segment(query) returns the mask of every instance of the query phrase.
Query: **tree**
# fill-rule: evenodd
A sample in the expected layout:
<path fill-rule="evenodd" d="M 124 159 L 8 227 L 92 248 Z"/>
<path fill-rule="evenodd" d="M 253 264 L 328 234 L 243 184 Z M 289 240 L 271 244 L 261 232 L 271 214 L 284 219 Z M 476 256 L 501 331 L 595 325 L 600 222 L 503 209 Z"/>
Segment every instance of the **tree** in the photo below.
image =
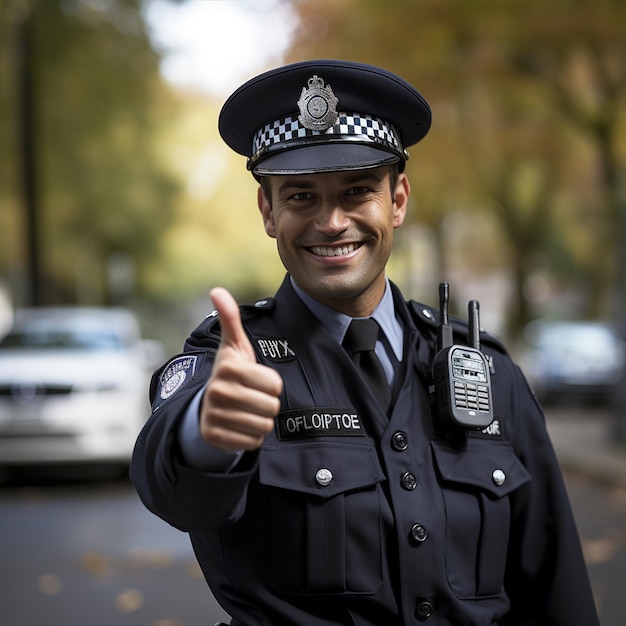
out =
<path fill-rule="evenodd" d="M 24 2 L 15 1 L 3 4 L 0 15 L 3 48 L 9 61 L 0 66 L 4 83 L 16 85 L 15 26 L 21 22 L 29 33 L 31 81 L 36 91 L 33 110 L 36 150 L 33 154 L 40 222 L 38 246 L 41 254 L 43 277 L 43 302 L 112 302 L 128 296 L 133 272 L 141 292 L 143 275 L 157 252 L 162 232 L 169 222 L 178 185 L 159 160 L 157 123 L 171 106 L 158 74 L 158 57 L 150 45 L 141 15 L 140 0 L 121 0 L 105 3 L 88 0 L 32 0 Z M 9 210 L 3 218 L 11 229 L 3 232 L 7 245 L 0 254 L 0 271 L 8 276 L 11 267 L 24 267 L 28 260 L 23 255 L 23 248 L 13 242 L 22 217 L 19 190 L 11 184 L 15 171 L 4 170 L 2 176 L 1 202 Z M 3 114 L 0 124 L 2 162 L 16 163 L 12 156 L 19 151 L 17 136 L 11 132 L 20 114 L 15 90 L 7 90 L 0 104 Z M 111 269 L 125 266 L 127 270 L 126 285 L 110 283 Z M 14 292 L 20 300 L 19 277 L 12 280 Z"/>
<path fill-rule="evenodd" d="M 536 46 L 516 46 L 511 57 L 513 67 L 542 85 L 551 101 L 551 106 L 560 112 L 566 122 L 594 153 L 591 171 L 583 180 L 595 190 L 586 209 L 593 216 L 585 222 L 594 222 L 601 227 L 593 232 L 601 245 L 593 247 L 593 260 L 589 259 L 588 301 L 591 305 L 588 314 L 598 315 L 609 308 L 622 307 L 626 294 L 624 282 L 626 238 L 626 200 L 624 193 L 626 182 L 626 155 L 621 147 L 624 141 L 624 124 L 626 120 L 626 40 L 623 27 L 626 19 L 626 11 L 621 3 L 612 1 L 578 2 L 560 2 L 560 12 L 550 13 L 545 20 L 527 23 Z M 618 301 L 609 295 L 617 285 Z"/>
<path fill-rule="evenodd" d="M 432 133 L 414 149 L 417 159 L 409 160 L 408 169 L 417 183 L 419 207 L 415 217 L 441 233 L 438 238 L 443 258 L 450 262 L 452 246 L 441 229 L 446 214 L 471 212 L 483 224 L 486 209 L 499 226 L 497 238 L 474 237 L 474 250 L 468 244 L 464 266 L 476 269 L 485 264 L 510 266 L 515 284 L 509 330 L 515 334 L 536 312 L 525 297 L 530 275 L 541 268 L 583 293 L 581 315 L 606 315 L 618 252 L 623 248 L 623 213 L 618 200 L 626 155 L 617 148 L 624 142 L 626 46 L 622 25 L 626 22 L 626 7 L 617 0 L 559 0 L 549 3 L 532 0 L 501 3 L 485 0 L 469 3 L 458 0 L 397 1 L 390 5 L 372 0 L 302 1 L 295 4 L 301 16 L 301 27 L 290 55 L 294 59 L 323 56 L 355 59 L 391 68 L 421 89 L 434 108 Z"/>

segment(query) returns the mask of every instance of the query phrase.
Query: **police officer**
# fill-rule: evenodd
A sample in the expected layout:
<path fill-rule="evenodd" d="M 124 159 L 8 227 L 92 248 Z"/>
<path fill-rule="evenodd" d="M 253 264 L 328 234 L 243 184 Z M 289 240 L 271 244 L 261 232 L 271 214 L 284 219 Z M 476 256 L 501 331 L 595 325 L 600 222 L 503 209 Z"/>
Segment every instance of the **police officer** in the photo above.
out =
<path fill-rule="evenodd" d="M 479 333 L 492 387 L 486 393 L 490 421 L 477 427 L 444 419 L 444 399 L 433 383 L 433 363 L 437 350 L 437 311 L 405 299 L 384 273 L 395 233 L 405 219 L 411 189 L 404 169 L 409 147 L 428 133 L 432 114 L 426 100 L 406 81 L 378 67 L 341 61 L 321 60 L 292 64 L 263 74 L 245 83 L 226 101 L 219 118 L 220 135 L 231 148 L 247 157 L 247 167 L 259 182 L 258 204 L 266 233 L 274 239 L 288 274 L 275 296 L 240 308 L 225 288 L 210 292 L 216 309 L 191 334 L 181 354 L 171 359 L 152 378 L 153 412 L 137 442 L 130 477 L 148 509 L 188 534 L 213 595 L 240 626 L 526 625 L 595 626 L 598 622 L 580 544 L 560 473 L 545 427 L 543 414 L 520 371 L 493 337 Z M 467 326 L 455 325 L 453 342 L 467 345 Z"/>

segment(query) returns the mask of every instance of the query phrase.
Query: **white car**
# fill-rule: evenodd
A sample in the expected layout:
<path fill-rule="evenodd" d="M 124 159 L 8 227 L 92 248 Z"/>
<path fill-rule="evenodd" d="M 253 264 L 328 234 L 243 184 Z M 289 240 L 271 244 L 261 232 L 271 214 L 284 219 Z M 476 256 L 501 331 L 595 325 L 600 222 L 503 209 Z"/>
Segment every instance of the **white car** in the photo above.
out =
<path fill-rule="evenodd" d="M 21 310 L 16 313 L 13 328 L 0 341 L 0 466 L 9 466 L 41 464 L 90 463 L 128 465 L 135 440 L 149 413 L 148 388 L 150 374 L 147 359 L 147 345 L 154 345 L 142 340 L 136 318 L 128 310 L 93 308 L 42 308 Z"/>
<path fill-rule="evenodd" d="M 567 398 L 605 403 L 611 400 L 611 396 L 622 378 L 625 361 L 625 346 L 613 327 L 600 322 L 582 321 L 549 321 L 537 320 L 528 326 L 525 334 L 530 345 L 521 362 L 530 382 L 541 401 L 546 405 Z"/>

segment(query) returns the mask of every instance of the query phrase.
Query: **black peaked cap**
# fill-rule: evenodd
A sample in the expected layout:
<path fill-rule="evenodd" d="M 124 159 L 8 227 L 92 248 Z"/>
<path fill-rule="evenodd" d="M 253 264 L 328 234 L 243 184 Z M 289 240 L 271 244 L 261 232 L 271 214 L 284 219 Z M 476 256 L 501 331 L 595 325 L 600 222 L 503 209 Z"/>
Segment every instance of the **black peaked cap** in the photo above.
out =
<path fill-rule="evenodd" d="M 293 173 L 304 171 L 327 171 L 365 167 L 374 167 L 386 161 L 395 162 L 404 161 L 407 156 L 405 148 L 418 142 L 427 134 L 431 123 L 431 110 L 423 96 L 404 79 L 388 71 L 368 64 L 335 60 L 311 60 L 279 67 L 252 78 L 237 89 L 223 105 L 218 122 L 219 131 L 226 144 L 238 153 L 247 156 L 249 169 L 258 174 Z M 289 141 L 275 139 L 269 150 L 261 150 L 255 155 L 253 145 L 255 136 L 263 126 L 289 118 L 297 120 L 300 112 L 298 100 L 313 77 L 321 79 L 324 87 L 329 87 L 337 100 L 336 108 L 338 112 L 368 116 L 389 123 L 397 136 L 399 146 L 380 145 L 376 137 L 361 143 L 358 136 L 346 136 L 336 129 L 333 135 L 310 131 L 307 137 Z M 348 117 L 348 123 L 352 123 L 354 117 Z"/>

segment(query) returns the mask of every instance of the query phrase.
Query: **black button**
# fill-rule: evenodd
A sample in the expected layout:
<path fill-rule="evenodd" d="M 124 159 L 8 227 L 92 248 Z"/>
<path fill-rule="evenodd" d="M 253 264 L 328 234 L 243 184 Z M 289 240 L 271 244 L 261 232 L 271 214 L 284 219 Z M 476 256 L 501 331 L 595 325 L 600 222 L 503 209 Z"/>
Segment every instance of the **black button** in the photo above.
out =
<path fill-rule="evenodd" d="M 420 523 L 415 523 L 411 528 L 410 535 L 412 539 L 415 543 L 420 543 L 424 542 L 427 538 L 428 534 L 427 529 Z"/>
<path fill-rule="evenodd" d="M 401 480 L 401 484 L 403 488 L 407 490 L 412 490 L 416 488 L 417 482 L 415 475 L 410 472 L 405 472 L 402 476 Z"/>
<path fill-rule="evenodd" d="M 392 447 L 397 451 L 405 451 L 408 447 L 408 440 L 406 434 L 402 431 L 397 431 L 392 437 Z"/>
<path fill-rule="evenodd" d="M 419 621 L 424 621 L 430 617 L 434 611 L 434 606 L 430 601 L 424 600 L 423 601 L 419 601 L 416 607 L 415 615 Z"/>

